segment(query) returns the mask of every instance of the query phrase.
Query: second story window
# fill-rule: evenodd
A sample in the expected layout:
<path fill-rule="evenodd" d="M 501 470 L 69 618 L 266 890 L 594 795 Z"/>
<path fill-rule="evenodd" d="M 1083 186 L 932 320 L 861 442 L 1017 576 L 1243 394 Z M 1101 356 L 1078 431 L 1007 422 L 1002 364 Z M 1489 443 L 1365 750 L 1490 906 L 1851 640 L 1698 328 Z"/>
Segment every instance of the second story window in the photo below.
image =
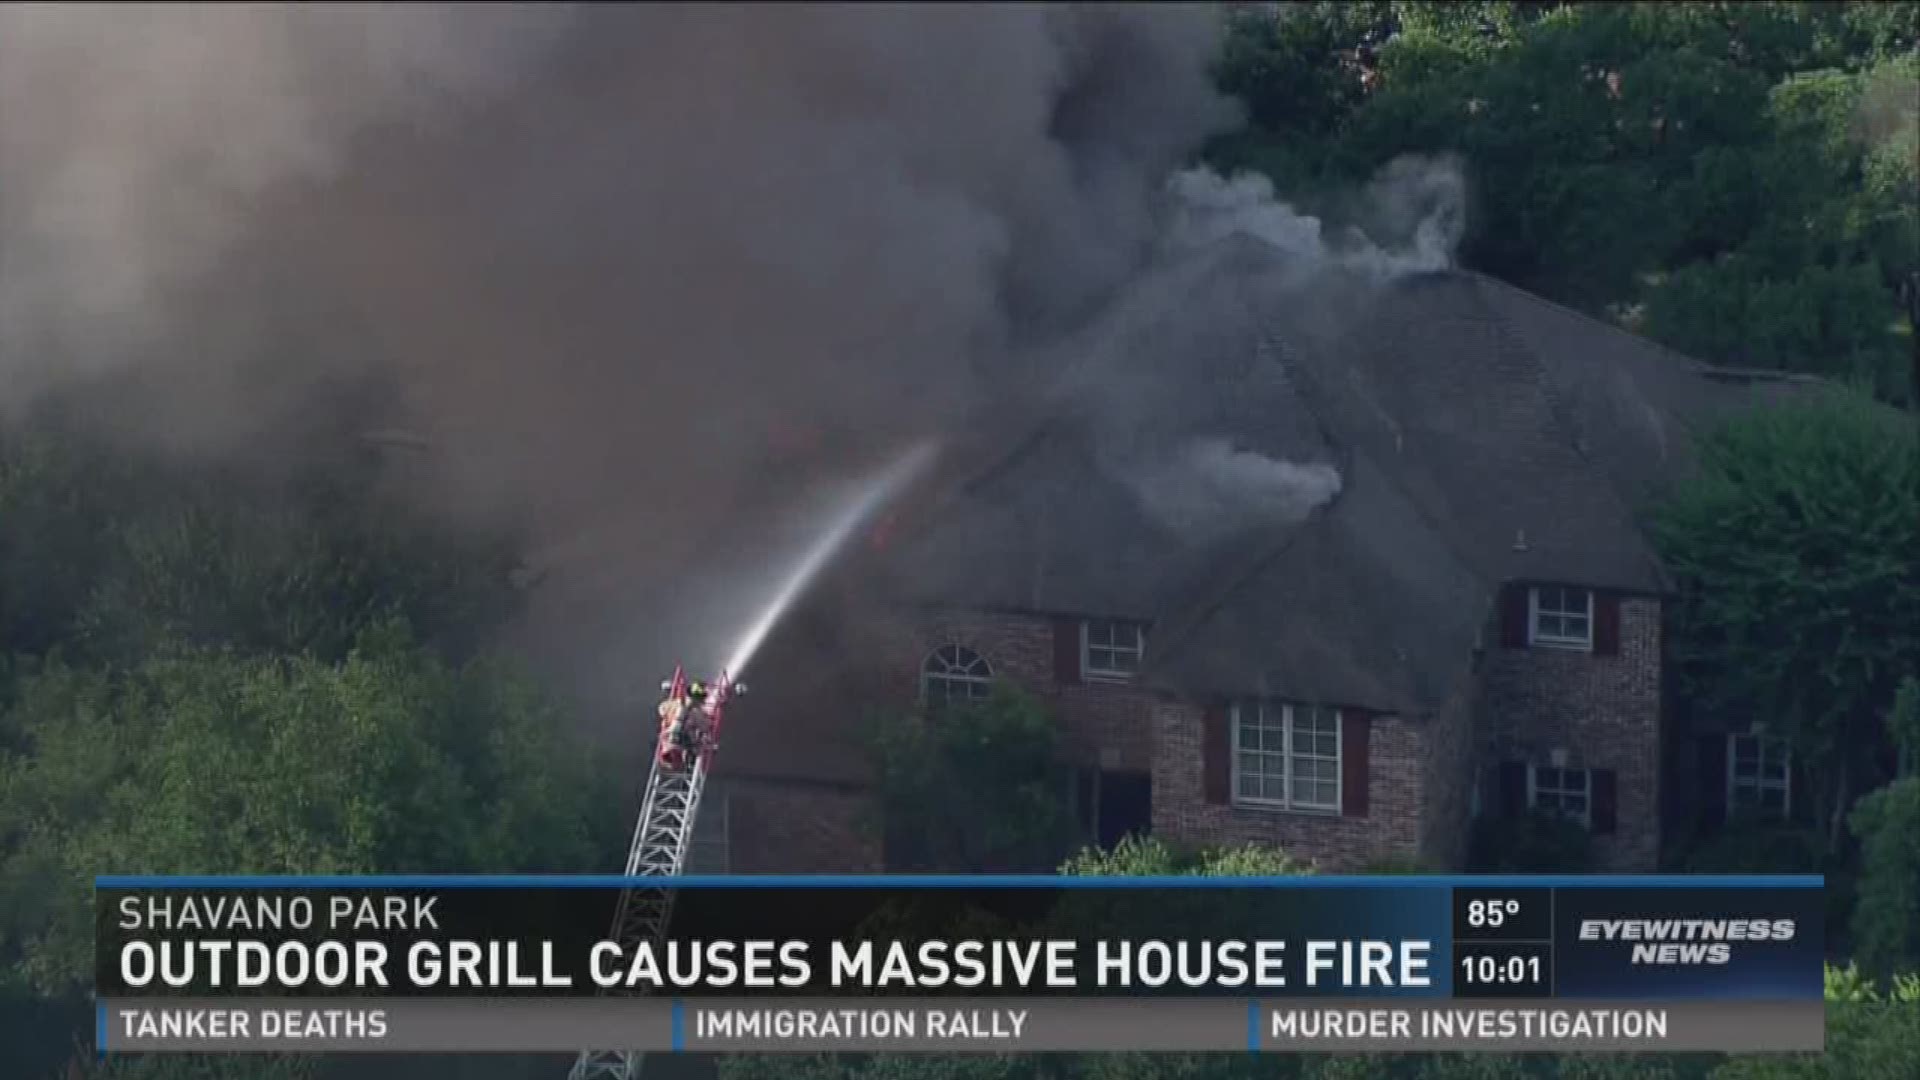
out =
<path fill-rule="evenodd" d="M 1591 590 L 1557 586 L 1538 586 L 1529 590 L 1529 643 L 1536 646 L 1582 650 L 1592 650 L 1594 641 L 1594 599 Z"/>
<path fill-rule="evenodd" d="M 1728 775 L 1727 804 L 1734 814 L 1754 817 L 1784 819 L 1790 811 L 1791 782 L 1789 745 L 1784 739 L 1754 733 L 1730 736 L 1728 740 Z"/>
<path fill-rule="evenodd" d="M 1088 620 L 1082 624 L 1082 673 L 1085 678 L 1096 680 L 1129 680 L 1138 672 L 1144 649 L 1144 631 L 1140 624 L 1113 620 Z"/>
<path fill-rule="evenodd" d="M 929 705 L 936 707 L 965 704 L 986 699 L 990 695 L 992 686 L 992 670 L 987 660 L 972 650 L 955 643 L 936 648 L 924 661 L 922 673 L 922 692 Z"/>

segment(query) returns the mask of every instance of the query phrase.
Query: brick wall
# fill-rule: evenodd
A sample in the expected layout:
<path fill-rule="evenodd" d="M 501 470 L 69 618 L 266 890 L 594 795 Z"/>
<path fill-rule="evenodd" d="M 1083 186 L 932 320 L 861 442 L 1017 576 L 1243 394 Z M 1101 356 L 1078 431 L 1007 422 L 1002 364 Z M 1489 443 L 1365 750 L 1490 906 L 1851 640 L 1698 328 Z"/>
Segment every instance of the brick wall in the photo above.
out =
<path fill-rule="evenodd" d="M 1157 752 L 1153 768 L 1153 827 L 1155 834 L 1177 842 L 1205 845 L 1271 844 L 1297 859 L 1317 863 L 1325 871 L 1352 872 L 1379 858 L 1403 858 L 1419 852 L 1426 792 L 1427 734 L 1422 725 L 1387 716 L 1373 720 L 1370 744 L 1371 777 L 1368 814 L 1363 817 L 1345 817 L 1208 804 L 1203 796 L 1202 707 L 1185 701 L 1156 701 L 1153 713 Z"/>
<path fill-rule="evenodd" d="M 1092 683 L 1063 688 L 1057 695 L 1068 755 L 1077 762 L 1110 770 L 1149 772 L 1154 768 L 1154 695 L 1129 685 Z"/>
<path fill-rule="evenodd" d="M 899 623 L 878 648 L 890 673 L 889 695 L 901 695 L 894 700 L 911 700 L 918 692 L 919 673 L 927 655 L 940 645 L 959 644 L 985 656 L 996 675 L 1048 700 L 1061 718 L 1063 749 L 1068 759 L 1087 766 L 1144 771 L 1153 767 L 1153 695 L 1125 683 L 1091 683 L 1061 687 L 1054 679 L 1054 626 L 1052 620 L 1040 616 L 985 612 L 925 612 Z"/>
<path fill-rule="evenodd" d="M 1153 831 L 1175 841 L 1205 844 L 1258 842 L 1276 845 L 1298 859 L 1315 861 L 1330 870 L 1355 870 L 1376 859 L 1418 857 L 1438 870 L 1463 864 L 1470 791 L 1474 709 L 1473 687 L 1466 685 L 1438 718 L 1410 721 L 1385 716 L 1374 720 L 1370 744 L 1371 774 L 1368 816 L 1355 818 L 1208 805 L 1201 795 L 1200 706 L 1166 699 L 1125 683 L 1056 685 L 1052 620 L 1018 613 L 921 612 L 895 622 L 873 645 L 889 674 L 884 679 L 888 697 L 905 701 L 918 692 L 918 673 L 927 654 L 942 644 L 960 644 L 985 656 L 997 675 L 1050 700 L 1061 718 L 1064 748 L 1071 761 L 1106 768 L 1149 772 L 1153 779 Z"/>
<path fill-rule="evenodd" d="M 1471 807 L 1474 753 L 1476 744 L 1475 721 L 1479 711 L 1480 683 L 1476 672 L 1464 679 L 1438 715 L 1428 723 L 1425 734 L 1428 750 L 1423 777 L 1425 804 L 1420 845 L 1423 861 L 1437 872 L 1464 869 L 1471 826 Z"/>
<path fill-rule="evenodd" d="M 1614 770 L 1617 778 L 1617 823 L 1614 835 L 1595 837 L 1595 855 L 1602 869 L 1639 872 L 1656 868 L 1659 854 L 1662 635 L 1660 602 L 1650 598 L 1622 598 L 1620 605 L 1620 647 L 1617 655 L 1603 656 L 1566 650 L 1493 648 L 1486 654 L 1479 737 L 1481 761 L 1489 767 L 1500 761 L 1521 760 L 1547 765 L 1552 749 L 1566 749 L 1571 767 Z"/>
<path fill-rule="evenodd" d="M 792 873 L 870 873 L 882 870 L 880 842 L 868 823 L 870 797 L 860 789 L 745 777 L 729 777 L 725 780 L 728 803 L 731 872 L 743 874 Z"/>

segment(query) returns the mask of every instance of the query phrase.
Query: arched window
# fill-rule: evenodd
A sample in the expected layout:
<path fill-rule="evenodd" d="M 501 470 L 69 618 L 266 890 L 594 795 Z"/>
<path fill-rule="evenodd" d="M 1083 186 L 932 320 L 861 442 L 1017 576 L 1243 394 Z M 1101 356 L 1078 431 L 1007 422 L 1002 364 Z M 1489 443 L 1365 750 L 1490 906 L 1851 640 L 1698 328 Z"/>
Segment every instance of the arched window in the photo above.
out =
<path fill-rule="evenodd" d="M 991 691 L 992 673 L 989 663 L 977 653 L 960 645 L 948 644 L 935 649 L 923 663 L 922 684 L 923 695 L 930 705 L 937 706 L 968 703 L 985 699 Z"/>

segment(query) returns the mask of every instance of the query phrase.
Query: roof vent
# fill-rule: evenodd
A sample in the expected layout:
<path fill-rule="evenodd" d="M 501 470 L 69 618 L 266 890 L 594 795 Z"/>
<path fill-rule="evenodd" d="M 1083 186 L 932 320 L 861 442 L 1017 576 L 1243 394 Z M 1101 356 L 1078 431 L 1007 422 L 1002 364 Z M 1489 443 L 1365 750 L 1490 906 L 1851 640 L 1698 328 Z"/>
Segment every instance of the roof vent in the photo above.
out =
<path fill-rule="evenodd" d="M 1511 549 L 1516 552 L 1524 552 L 1530 549 L 1524 530 L 1518 530 L 1514 542 Z"/>

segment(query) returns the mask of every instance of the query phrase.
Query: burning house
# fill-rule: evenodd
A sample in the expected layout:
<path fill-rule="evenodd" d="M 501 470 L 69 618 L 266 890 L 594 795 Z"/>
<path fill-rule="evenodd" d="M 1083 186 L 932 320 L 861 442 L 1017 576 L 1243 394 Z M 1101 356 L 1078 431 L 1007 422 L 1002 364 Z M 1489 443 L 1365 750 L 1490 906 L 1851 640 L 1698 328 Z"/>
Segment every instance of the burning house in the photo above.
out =
<path fill-rule="evenodd" d="M 1284 251 L 1240 235 L 1141 282 L 1095 333 L 1044 412 L 894 524 L 874 594 L 889 616 L 803 632 L 872 662 L 859 681 L 865 709 L 897 710 L 982 697 L 1001 679 L 1041 696 L 1058 717 L 1079 779 L 1074 792 L 1088 839 L 1109 842 L 1130 831 L 1197 843 L 1267 842 L 1336 870 L 1397 858 L 1457 868 L 1473 816 L 1559 812 L 1591 832 L 1601 866 L 1627 872 L 1657 865 L 1662 804 L 1685 796 L 1720 803 L 1786 777 L 1759 764 L 1779 757 L 1758 733 L 1669 731 L 1662 618 L 1670 587 L 1637 514 L 1685 462 L 1690 431 L 1788 384 L 1710 369 L 1614 328 L 1476 274 L 1443 270 L 1372 282 L 1334 273 L 1304 283 Z M 798 706 L 763 721 L 808 732 L 762 751 L 743 730 L 720 768 L 735 794 L 728 867 L 742 872 L 879 868 L 886 860 L 864 819 L 862 762 L 849 708 Z"/>

